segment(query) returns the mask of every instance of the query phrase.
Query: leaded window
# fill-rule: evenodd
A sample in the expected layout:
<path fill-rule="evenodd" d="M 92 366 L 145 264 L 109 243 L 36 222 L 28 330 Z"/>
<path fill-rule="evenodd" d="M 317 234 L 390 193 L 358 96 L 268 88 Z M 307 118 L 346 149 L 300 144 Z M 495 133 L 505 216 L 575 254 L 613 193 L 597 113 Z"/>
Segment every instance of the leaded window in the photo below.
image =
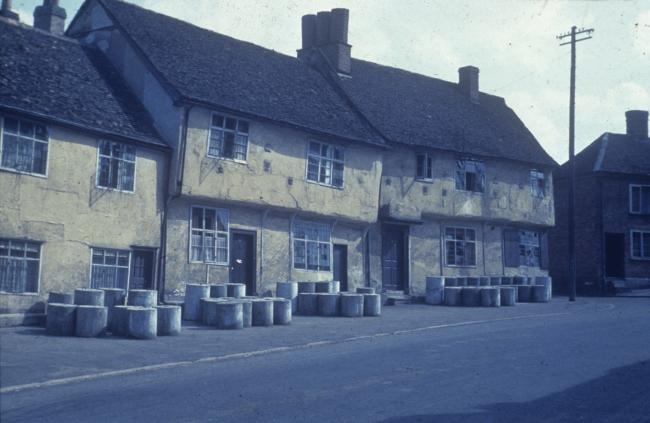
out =
<path fill-rule="evenodd" d="M 0 146 L 1 156 L 1 166 L 4 168 L 41 175 L 45 175 L 47 162 L 48 148 L 48 131 L 46 126 L 12 118 L 4 117 L 2 120 L 2 134 Z"/>
<path fill-rule="evenodd" d="M 293 226 L 292 232 L 293 240 L 293 258 L 294 268 L 301 269 L 323 271 L 329 271 L 331 268 L 331 229 L 330 225 L 323 223 L 295 220 Z"/>
<path fill-rule="evenodd" d="M 650 185 L 630 185 L 630 213 L 637 214 L 650 214 Z"/>
<path fill-rule="evenodd" d="M 540 235 L 538 232 L 521 230 L 519 233 L 519 248 L 520 264 L 521 266 L 540 267 L 541 250 L 540 247 Z"/>
<path fill-rule="evenodd" d="M 650 259 L 650 231 L 645 231 L 631 230 L 631 237 L 632 245 L 631 254 L 632 258 L 639 259 Z"/>
<path fill-rule="evenodd" d="M 307 180 L 314 182 L 339 188 L 343 187 L 344 179 L 344 153 L 342 148 L 328 144 L 311 141 L 309 145 L 307 169 Z"/>
<path fill-rule="evenodd" d="M 224 158 L 245 161 L 247 160 L 248 141 L 249 135 L 249 122 L 242 120 L 217 114 L 213 114 L 212 116 L 209 134 L 208 151 L 208 156 Z"/>
<path fill-rule="evenodd" d="M 417 179 L 424 180 L 432 180 L 433 176 L 433 157 L 429 154 L 417 154 L 416 159 L 416 175 Z"/>
<path fill-rule="evenodd" d="M 190 258 L 192 262 L 200 262 L 220 264 L 228 264 L 229 242 L 229 214 L 228 210 L 202 207 L 192 207 L 191 212 L 191 227 Z"/>
<path fill-rule="evenodd" d="M 538 170 L 534 169 L 530 171 L 530 176 L 531 192 L 533 197 L 540 198 L 544 198 L 546 194 L 546 184 L 545 177 L 544 173 Z"/>
<path fill-rule="evenodd" d="M 93 247 L 91 250 L 92 261 L 91 268 L 91 277 L 90 286 L 95 289 L 102 288 L 114 288 L 127 289 L 128 286 L 130 250 L 119 250 Z"/>
<path fill-rule="evenodd" d="M 40 254 L 40 244 L 32 242 L 4 239 L 0 239 L 0 291 L 7 293 L 37 293 L 38 289 Z"/>
<path fill-rule="evenodd" d="M 456 189 L 459 190 L 483 193 L 485 190 L 485 167 L 483 162 L 472 160 L 457 160 L 456 179 Z"/>
<path fill-rule="evenodd" d="M 457 227 L 446 227 L 445 232 L 446 264 L 456 266 L 476 266 L 476 233 L 474 229 Z"/>
<path fill-rule="evenodd" d="M 97 187 L 106 188 L 130 192 L 134 191 L 135 179 L 136 151 L 133 145 L 110 141 L 101 140 L 99 144 L 99 155 L 97 177 Z"/>

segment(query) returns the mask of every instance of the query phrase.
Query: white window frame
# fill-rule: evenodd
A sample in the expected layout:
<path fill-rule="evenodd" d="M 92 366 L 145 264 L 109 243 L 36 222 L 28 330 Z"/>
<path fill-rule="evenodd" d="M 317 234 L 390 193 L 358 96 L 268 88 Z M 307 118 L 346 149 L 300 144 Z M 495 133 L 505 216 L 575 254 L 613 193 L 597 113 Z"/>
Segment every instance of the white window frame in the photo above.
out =
<path fill-rule="evenodd" d="M 416 153 L 416 163 L 415 170 L 416 180 L 421 181 L 429 182 L 433 181 L 433 155 L 430 153 Z M 422 176 L 418 175 L 418 162 L 420 157 L 424 157 L 423 169 L 425 176 Z M 426 176 L 426 175 L 430 174 L 430 176 Z"/>
<path fill-rule="evenodd" d="M 650 260 L 650 245 L 644 246 L 643 240 L 643 236 L 646 234 L 650 235 L 650 230 L 643 230 L 632 229 L 630 232 L 630 257 L 635 260 Z M 634 234 L 639 234 L 640 238 L 640 244 L 641 256 L 634 255 Z M 648 251 L 645 251 L 647 247 Z"/>
<path fill-rule="evenodd" d="M 484 194 L 487 188 L 486 174 L 485 163 L 481 160 L 469 158 L 461 158 L 456 161 L 456 168 L 454 171 L 454 186 L 456 191 L 479 194 Z M 467 173 L 473 173 L 477 175 L 477 188 L 481 184 L 480 180 L 482 180 L 482 185 L 483 190 L 467 190 Z M 465 187 L 459 188 L 457 183 L 458 181 L 458 164 L 462 163 L 463 167 L 463 171 L 465 174 L 463 178 L 464 186 Z M 468 172 L 467 167 L 468 163 L 472 163 L 482 168 L 482 174 L 474 172 Z"/>
<path fill-rule="evenodd" d="M 519 248 L 520 266 L 541 268 L 541 236 L 539 232 L 526 230 L 519 230 Z M 527 262 L 527 260 L 529 250 L 534 257 L 537 257 L 537 263 L 532 264 Z M 537 250 L 538 255 L 535 255 L 535 247 Z M 524 255 L 521 254 L 523 246 L 524 251 Z M 535 239 L 538 242 L 530 241 Z"/>
<path fill-rule="evenodd" d="M 629 184 L 629 213 L 637 215 L 646 215 L 650 214 L 650 213 L 644 213 L 642 209 L 643 199 L 643 188 L 650 189 L 650 185 L 638 184 Z M 639 210 L 634 211 L 633 206 L 633 192 L 634 188 L 639 188 Z"/>
<path fill-rule="evenodd" d="M 313 140 L 309 140 L 307 143 L 306 159 L 305 178 L 308 183 L 312 183 L 336 189 L 344 189 L 345 183 L 345 149 L 339 145 Z M 318 172 L 317 180 L 310 179 L 309 174 L 309 162 L 310 158 L 318 160 Z M 329 161 L 329 171 L 330 183 L 320 181 L 321 169 L 324 167 L 322 161 Z M 341 185 L 339 186 L 334 184 L 334 164 L 336 163 L 342 165 L 341 178 Z M 317 154 L 311 153 L 311 144 L 316 144 L 319 146 L 319 153 Z M 323 156 L 320 152 L 322 152 L 322 146 L 327 146 L 330 153 L 330 156 Z M 337 150 L 342 154 L 343 159 L 338 159 L 334 158 L 334 151 Z"/>
<path fill-rule="evenodd" d="M 292 224 L 291 233 L 291 261 L 292 269 L 304 271 L 317 272 L 333 272 L 333 253 L 332 230 L 332 225 L 324 222 L 315 221 L 300 219 L 294 219 Z M 321 268 L 320 261 L 320 256 L 318 261 L 317 269 L 310 269 L 308 263 L 308 243 L 316 243 L 318 246 L 318 254 L 320 255 L 320 246 L 326 244 L 328 245 L 329 253 L 328 268 Z M 300 224 L 307 225 L 316 225 L 327 228 L 328 237 L 329 241 L 325 241 L 309 239 L 305 236 L 305 238 L 297 238 L 295 235 L 296 226 Z M 304 259 L 304 268 L 296 267 L 295 258 L 295 241 L 303 241 L 305 246 Z"/>
<path fill-rule="evenodd" d="M 228 114 L 213 112 L 210 116 L 208 135 L 206 146 L 206 153 L 207 157 L 231 161 L 244 164 L 247 163 L 249 155 L 250 135 L 251 122 Z M 225 139 L 225 136 L 222 137 L 222 141 L 220 154 L 216 155 L 211 153 L 211 143 L 213 131 L 220 131 L 225 134 L 226 132 L 234 134 L 233 149 L 236 144 L 237 136 L 245 136 L 246 140 L 245 158 L 243 160 L 233 157 L 227 157 L 223 155 L 223 147 Z M 226 128 L 225 124 L 227 119 L 234 119 L 236 123 L 234 130 Z M 219 117 L 223 119 L 223 126 L 214 126 L 213 121 L 215 117 Z M 248 127 L 247 132 L 241 132 L 239 129 L 241 123 L 245 123 Z"/>
<path fill-rule="evenodd" d="M 136 192 L 137 172 L 137 151 L 136 147 L 126 143 L 101 139 L 97 143 L 97 151 L 96 174 L 95 187 L 99 189 L 133 194 Z M 101 154 L 101 147 L 104 142 L 111 144 L 119 144 L 133 148 L 134 159 L 130 160 L 123 158 L 117 158 L 115 159 L 121 162 L 133 163 L 133 190 L 128 190 L 119 188 L 119 175 L 118 178 L 118 187 L 112 188 L 114 187 L 104 186 L 100 185 L 100 181 L 101 159 L 102 157 L 106 158 L 113 159 L 113 156 L 108 156 Z"/>
<path fill-rule="evenodd" d="M 546 197 L 547 186 L 546 181 L 547 181 L 545 173 L 543 171 L 536 169 L 530 169 L 530 179 L 531 195 L 535 198 L 539 198 L 541 199 Z M 541 188 L 539 182 L 539 181 L 543 181 Z"/>
<path fill-rule="evenodd" d="M 13 257 L 9 254 L 8 256 L 0 256 L 0 258 L 15 259 L 23 260 L 27 261 L 28 260 L 32 261 L 37 260 L 38 262 L 38 274 L 36 282 L 36 291 L 14 292 L 0 290 L 0 293 L 4 294 L 13 295 L 39 295 L 40 291 L 41 281 L 42 259 L 42 243 L 38 241 L 29 240 L 25 240 L 6 238 L 0 238 L 0 240 L 7 242 L 10 244 L 12 243 L 34 244 L 38 246 L 38 259 L 31 258 L 27 258 L 25 250 L 23 252 L 23 257 Z M 8 245 L 9 249 L 10 251 L 10 245 Z"/>
<path fill-rule="evenodd" d="M 30 171 L 26 171 L 4 166 L 2 163 L 2 159 L 4 150 L 4 143 L 5 127 L 4 122 L 7 116 L 0 116 L 0 169 L 11 172 L 33 176 L 43 178 L 48 178 L 50 150 L 51 145 L 50 140 L 50 131 L 47 125 L 38 123 L 31 120 L 13 117 L 8 118 L 18 121 L 19 127 L 22 121 L 34 125 L 38 125 L 44 127 L 46 132 L 46 141 L 36 139 L 35 137 L 27 137 L 16 134 L 11 134 L 16 136 L 30 139 L 34 142 L 39 142 L 47 145 L 47 153 L 45 159 L 45 168 L 43 174 Z M 32 162 L 33 160 L 33 147 L 32 149 Z M 20 133 L 20 128 L 17 132 Z"/>
<path fill-rule="evenodd" d="M 100 267 L 121 268 L 126 269 L 127 274 L 126 287 L 127 288 L 123 288 L 128 291 L 130 284 L 131 268 L 132 250 L 128 249 L 121 249 L 111 248 L 96 246 L 92 246 L 90 249 L 90 259 L 89 278 L 88 287 L 92 289 L 93 287 L 93 267 L 96 266 Z M 116 265 L 106 264 L 97 264 L 93 263 L 93 256 L 94 250 L 101 250 L 104 252 L 103 256 L 105 261 L 106 250 L 107 251 L 115 252 L 116 256 Z M 118 253 L 127 253 L 128 258 L 126 266 L 118 264 Z"/>
<path fill-rule="evenodd" d="M 476 268 L 478 259 L 477 255 L 478 251 L 477 244 L 480 242 L 477 238 L 477 230 L 471 227 L 455 226 L 444 226 L 442 235 L 444 248 L 444 260 L 445 266 L 450 267 L 461 267 Z M 448 249 L 447 244 L 448 241 L 454 242 L 454 248 L 458 242 L 462 242 L 464 246 L 469 243 L 473 244 L 474 250 L 474 264 L 456 264 L 456 259 L 450 264 L 448 261 L 448 257 L 447 253 Z M 455 230 L 465 230 L 465 239 L 461 240 L 456 239 Z M 450 240 L 447 239 L 447 229 L 454 229 L 454 239 Z M 474 239 L 468 241 L 466 236 L 467 230 L 473 231 L 474 235 Z M 454 257 L 456 258 L 456 254 L 454 249 Z"/>
<path fill-rule="evenodd" d="M 218 208 L 199 205 L 192 205 L 189 209 L 189 219 L 188 223 L 189 227 L 188 248 L 188 259 L 189 263 L 195 263 L 217 265 L 227 266 L 230 262 L 230 225 L 230 213 L 228 209 Z M 219 235 L 226 235 L 226 258 L 224 262 L 206 260 L 205 257 L 205 242 L 202 247 L 204 250 L 203 254 L 204 258 L 201 260 L 194 260 L 192 254 L 192 231 L 197 231 L 213 233 L 215 236 L 215 242 L 214 246 L 216 258 L 217 245 L 216 241 Z M 193 209 L 213 210 L 215 214 L 215 229 L 194 229 L 192 226 Z M 218 226 L 216 220 L 219 213 L 222 213 L 226 215 L 226 224 L 225 230 L 218 230 Z"/>

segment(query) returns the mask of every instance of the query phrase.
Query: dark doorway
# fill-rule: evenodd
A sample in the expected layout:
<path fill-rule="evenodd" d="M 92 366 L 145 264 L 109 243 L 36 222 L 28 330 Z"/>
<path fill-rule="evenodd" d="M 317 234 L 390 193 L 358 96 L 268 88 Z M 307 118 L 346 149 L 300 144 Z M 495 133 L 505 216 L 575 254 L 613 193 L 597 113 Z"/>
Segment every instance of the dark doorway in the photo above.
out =
<path fill-rule="evenodd" d="M 605 275 L 608 277 L 625 277 L 625 235 L 617 233 L 605 233 Z"/>
<path fill-rule="evenodd" d="M 132 249 L 131 268 L 131 273 L 129 285 L 129 289 L 154 289 L 154 267 L 155 251 L 153 250 L 139 249 Z"/>
<path fill-rule="evenodd" d="M 408 226 L 384 224 L 382 228 L 382 280 L 383 288 L 389 290 L 403 290 L 407 289 L 408 272 L 406 264 L 408 241 Z"/>
<path fill-rule="evenodd" d="M 347 245 L 337 244 L 333 244 L 333 279 L 340 282 L 340 290 L 343 292 L 348 291 L 348 275 L 347 252 Z"/>
<path fill-rule="evenodd" d="M 256 295 L 256 266 L 255 261 L 256 253 L 256 236 L 254 232 L 242 231 L 231 231 L 230 266 L 229 278 L 231 283 L 241 283 L 246 285 L 246 295 Z"/>

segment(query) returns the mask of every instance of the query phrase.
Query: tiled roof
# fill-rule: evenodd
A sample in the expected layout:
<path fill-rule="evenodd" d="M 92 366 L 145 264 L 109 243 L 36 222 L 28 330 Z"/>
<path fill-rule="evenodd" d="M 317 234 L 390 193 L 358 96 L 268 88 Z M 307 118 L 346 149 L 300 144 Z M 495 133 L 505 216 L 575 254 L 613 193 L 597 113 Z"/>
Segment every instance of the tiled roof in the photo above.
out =
<path fill-rule="evenodd" d="M 304 128 L 345 138 L 374 143 L 383 143 L 382 139 L 359 115 L 320 73 L 297 59 L 247 42 L 241 41 L 119 0 L 99 0 L 116 22 L 139 48 L 162 78 L 184 98 Z"/>
<path fill-rule="evenodd" d="M 556 162 L 549 156 L 514 112 L 505 103 L 503 98 L 481 93 L 478 104 L 472 103 L 468 97 L 459 90 L 457 84 L 399 69 L 353 59 L 351 78 L 340 78 L 340 84 L 356 105 L 382 134 L 391 140 L 400 143 L 492 157 L 500 157 L 549 166 L 557 166 Z"/>
<path fill-rule="evenodd" d="M 0 108 L 11 111 L 22 112 L 110 135 L 133 139 L 151 144 L 164 145 L 151 123 L 150 117 L 108 61 L 99 52 L 83 47 L 76 41 L 57 36 L 19 24 L 10 23 L 0 20 Z"/>

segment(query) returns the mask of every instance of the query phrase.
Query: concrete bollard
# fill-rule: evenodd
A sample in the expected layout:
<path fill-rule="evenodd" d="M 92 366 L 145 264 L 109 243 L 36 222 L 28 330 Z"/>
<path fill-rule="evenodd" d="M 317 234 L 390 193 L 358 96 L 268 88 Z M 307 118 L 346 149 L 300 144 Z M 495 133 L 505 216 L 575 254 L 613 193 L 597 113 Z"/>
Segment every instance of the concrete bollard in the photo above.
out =
<path fill-rule="evenodd" d="M 364 316 L 368 316 L 375 317 L 381 315 L 381 294 L 364 294 L 364 303 L 363 310 Z"/>
<path fill-rule="evenodd" d="M 243 302 L 236 300 L 228 300 L 224 301 L 219 301 L 215 302 L 216 320 L 215 325 L 218 329 L 233 330 L 241 329 L 244 327 L 243 316 Z"/>
<path fill-rule="evenodd" d="M 453 287 L 458 286 L 458 283 L 457 278 L 453 277 L 444 277 L 444 286 L 447 287 Z"/>
<path fill-rule="evenodd" d="M 234 300 L 242 303 L 243 323 L 243 328 L 252 327 L 252 300 L 249 298 L 242 298 Z"/>
<path fill-rule="evenodd" d="M 461 294 L 462 298 L 462 305 L 470 307 L 479 306 L 480 304 L 480 288 L 476 287 L 464 287 Z"/>
<path fill-rule="evenodd" d="M 444 301 L 444 285 L 445 281 L 443 277 L 427 277 L 426 280 L 425 303 L 435 305 L 442 304 Z"/>
<path fill-rule="evenodd" d="M 298 312 L 298 284 L 295 282 L 278 282 L 276 285 L 276 296 L 282 298 L 289 299 L 292 303 L 292 313 L 295 314 Z"/>
<path fill-rule="evenodd" d="M 48 297 L 48 303 L 67 304 L 74 304 L 74 296 L 72 293 L 56 292 L 49 292 Z"/>
<path fill-rule="evenodd" d="M 159 305 L 156 307 L 157 311 L 157 336 L 171 336 L 180 335 L 181 331 L 181 307 L 173 305 Z"/>
<path fill-rule="evenodd" d="M 488 277 L 480 277 L 479 280 L 479 286 L 490 286 L 490 278 Z"/>
<path fill-rule="evenodd" d="M 227 296 L 229 297 L 238 298 L 242 298 L 246 296 L 246 286 L 245 284 L 235 283 L 228 283 L 226 284 L 227 288 Z"/>
<path fill-rule="evenodd" d="M 204 325 L 216 327 L 217 325 L 217 312 L 216 303 L 230 300 L 223 298 L 202 298 L 200 302 L 201 316 L 200 320 Z"/>
<path fill-rule="evenodd" d="M 445 287 L 444 292 L 444 304 L 450 306 L 460 306 L 462 303 L 462 293 L 463 287 Z"/>
<path fill-rule="evenodd" d="M 371 287 L 360 287 L 356 288 L 356 293 L 361 294 L 374 294 L 376 293 L 375 288 Z"/>
<path fill-rule="evenodd" d="M 343 293 L 340 294 L 341 298 L 341 316 L 348 317 L 362 317 L 364 314 L 364 295 L 368 294 Z"/>
<path fill-rule="evenodd" d="M 273 325 L 287 325 L 291 323 L 292 317 L 292 304 L 290 300 L 283 298 L 274 297 L 270 299 L 273 301 Z"/>
<path fill-rule="evenodd" d="M 485 307 L 500 307 L 501 303 L 500 296 L 500 288 L 496 287 L 488 287 L 480 289 L 480 293 L 481 301 L 481 305 Z"/>
<path fill-rule="evenodd" d="M 305 292 L 303 293 L 299 293 L 298 298 L 298 310 L 300 315 L 307 316 L 313 316 L 318 314 L 318 294 L 314 293 L 309 293 Z"/>
<path fill-rule="evenodd" d="M 46 321 L 46 333 L 50 335 L 61 336 L 73 336 L 75 332 L 76 313 L 77 305 L 71 304 L 50 303 L 47 308 Z"/>
<path fill-rule="evenodd" d="M 125 301 L 125 290 L 118 288 L 101 288 L 104 292 L 104 306 L 107 307 L 107 327 L 110 328 L 112 327 L 112 323 L 114 311 L 114 307 L 120 305 L 124 305 Z"/>
<path fill-rule="evenodd" d="M 511 277 L 501 277 L 501 285 L 513 285 L 513 278 Z"/>
<path fill-rule="evenodd" d="M 330 293 L 325 293 L 317 295 L 317 314 L 321 316 L 326 316 L 331 317 L 340 315 L 340 294 Z"/>
<path fill-rule="evenodd" d="M 273 313 L 274 315 L 273 306 L 274 305 L 273 301 L 266 298 L 259 298 L 252 300 L 252 326 L 273 326 Z"/>
<path fill-rule="evenodd" d="M 332 293 L 333 291 L 331 282 L 315 282 L 315 292 L 320 293 Z"/>
<path fill-rule="evenodd" d="M 542 285 L 531 285 L 531 301 L 538 303 L 545 303 L 549 301 L 547 290 L 546 286 Z"/>
<path fill-rule="evenodd" d="M 479 285 L 479 281 L 480 281 L 478 277 L 468 277 L 466 278 L 467 282 L 467 285 L 465 286 L 472 287 L 478 287 Z"/>
<path fill-rule="evenodd" d="M 128 291 L 127 298 L 127 305 L 134 306 L 149 308 L 155 307 L 157 304 L 157 296 L 158 294 L 156 290 L 134 289 Z"/>
<path fill-rule="evenodd" d="M 298 282 L 298 293 L 315 293 L 316 291 L 316 287 L 315 282 L 310 282 L 306 281 L 308 282 Z"/>
<path fill-rule="evenodd" d="M 157 309 L 152 307 L 127 306 L 128 324 L 128 336 L 137 339 L 155 339 L 157 336 Z"/>
<path fill-rule="evenodd" d="M 515 285 L 525 285 L 527 284 L 527 280 L 526 277 L 517 276 L 512 278 L 514 286 Z"/>
<path fill-rule="evenodd" d="M 227 285 L 225 284 L 214 284 L 210 285 L 210 295 L 208 295 L 212 298 L 218 298 L 229 297 L 228 292 Z"/>
<path fill-rule="evenodd" d="M 547 276 L 539 276 L 535 278 L 535 284 L 537 285 L 541 285 L 545 286 L 546 290 L 546 302 L 550 301 L 552 298 L 552 278 Z"/>
<path fill-rule="evenodd" d="M 113 308 L 111 320 L 110 325 L 108 328 L 112 335 L 117 336 L 128 336 L 128 310 L 129 306 L 119 305 L 121 306 L 114 306 Z"/>
<path fill-rule="evenodd" d="M 104 306 L 104 291 L 97 289 L 75 289 L 74 294 L 74 304 L 79 305 L 85 305 Z"/>
<path fill-rule="evenodd" d="M 104 306 L 95 306 L 81 305 L 77 307 L 75 325 L 75 335 L 78 337 L 95 337 L 102 336 L 106 334 L 108 315 L 108 308 Z"/>
<path fill-rule="evenodd" d="M 456 286 L 461 287 L 468 286 L 468 284 L 467 277 L 460 277 L 456 278 L 457 282 Z"/>
<path fill-rule="evenodd" d="M 501 277 L 490 277 L 490 286 L 499 286 L 501 283 Z"/>
<path fill-rule="evenodd" d="M 503 286 L 499 288 L 500 290 L 500 300 L 502 306 L 514 306 L 516 302 L 516 298 L 517 288 L 514 286 Z"/>
<path fill-rule="evenodd" d="M 517 288 L 517 302 L 531 302 L 532 286 L 530 285 L 518 285 Z"/>
<path fill-rule="evenodd" d="M 340 281 L 333 281 L 331 282 L 332 286 L 332 293 L 339 293 L 340 291 Z"/>
<path fill-rule="evenodd" d="M 209 297 L 210 286 L 206 284 L 187 284 L 186 286 L 185 299 L 183 311 L 183 320 L 198 321 L 202 318 L 201 305 L 201 299 L 204 298 Z"/>

